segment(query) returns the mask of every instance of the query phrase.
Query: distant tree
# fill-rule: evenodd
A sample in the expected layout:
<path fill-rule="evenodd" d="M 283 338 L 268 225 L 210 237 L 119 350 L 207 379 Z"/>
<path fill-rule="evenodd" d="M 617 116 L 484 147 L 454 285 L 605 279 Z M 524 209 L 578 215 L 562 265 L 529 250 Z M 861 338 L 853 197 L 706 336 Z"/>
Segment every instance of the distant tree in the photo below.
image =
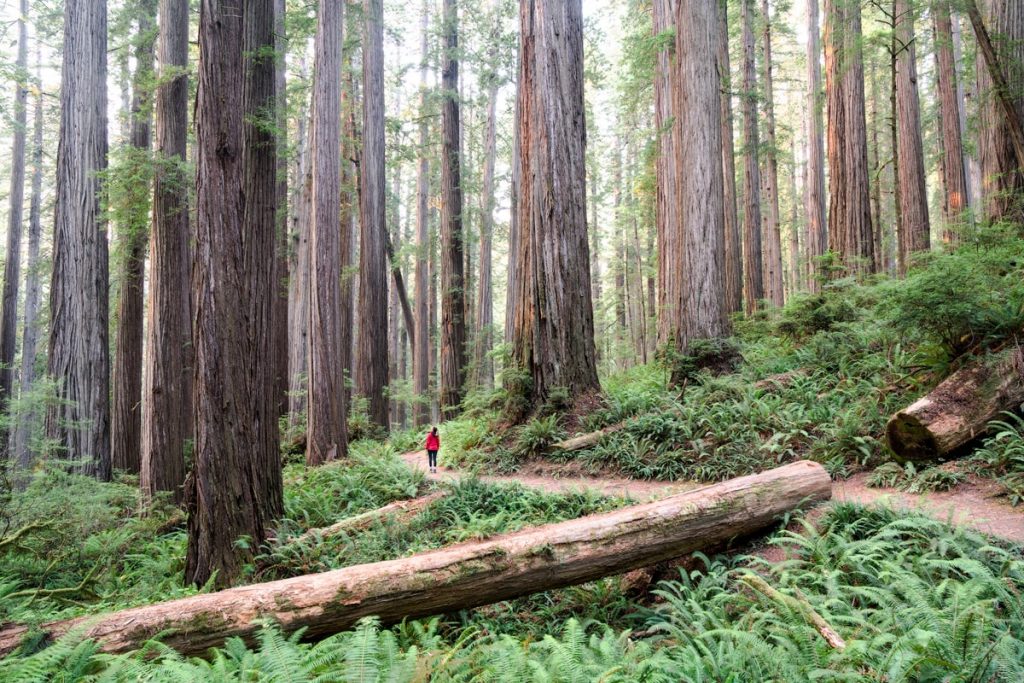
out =
<path fill-rule="evenodd" d="M 943 210 L 945 225 L 943 240 L 948 243 L 955 242 L 956 232 L 953 228 L 963 221 L 965 211 L 970 208 L 969 174 L 964 148 L 962 117 L 964 107 L 961 80 L 958 73 L 958 62 L 954 49 L 953 18 L 949 0 L 933 0 L 932 13 L 935 38 L 935 52 L 942 147 L 943 153 L 941 165 L 943 196 Z"/>
<path fill-rule="evenodd" d="M 743 310 L 743 270 L 741 228 L 738 217 L 732 99 L 732 80 L 729 49 L 728 0 L 718 0 L 719 12 L 718 61 L 721 86 L 721 121 L 723 148 L 722 159 L 724 188 L 725 244 L 724 271 L 727 310 L 731 313 Z"/>
<path fill-rule="evenodd" d="M 753 0 L 742 0 L 743 52 L 743 85 L 742 102 L 744 141 L 744 220 L 743 243 L 744 277 L 744 306 L 747 313 L 755 311 L 759 303 L 765 296 L 763 269 L 763 253 L 761 227 L 761 206 L 760 197 L 761 187 L 758 155 L 759 151 L 758 114 L 757 101 L 758 97 L 755 64 L 755 47 L 752 24 Z"/>
<path fill-rule="evenodd" d="M 779 199 L 778 160 L 773 84 L 773 65 L 770 6 L 768 0 L 762 0 L 763 40 L 763 77 L 765 137 L 764 172 L 762 179 L 762 190 L 767 206 L 762 218 L 762 231 L 764 251 L 764 286 L 766 299 L 774 306 L 783 306 L 784 294 Z"/>
<path fill-rule="evenodd" d="M 428 202 L 429 188 L 429 168 L 428 149 L 429 123 L 427 115 L 428 73 L 428 58 L 429 0 L 423 0 L 421 15 L 421 39 L 418 161 L 416 187 L 416 234 L 415 289 L 415 327 L 420 333 L 415 336 L 413 354 L 414 392 L 416 396 L 414 419 L 416 425 L 426 425 L 430 420 L 429 381 L 430 374 L 429 293 L 429 267 L 430 243 Z"/>
<path fill-rule="evenodd" d="M 901 223 L 902 229 L 899 235 L 899 269 L 902 274 L 906 272 L 911 254 L 920 251 L 928 251 L 930 244 L 930 230 L 921 127 L 920 105 L 917 86 L 916 43 L 914 28 L 914 7 L 909 0 L 896 0 L 895 13 L 897 52 L 896 82 L 899 156 L 898 181 L 900 188 L 902 218 Z"/>
<path fill-rule="evenodd" d="M 826 229 L 824 150 L 822 113 L 823 109 L 821 66 L 820 62 L 821 50 L 819 39 L 819 11 L 818 0 L 807 0 L 808 28 L 807 57 L 808 79 L 807 109 L 808 113 L 807 137 L 808 141 L 808 166 L 806 202 L 807 235 L 808 285 L 811 292 L 819 290 L 819 276 L 818 260 L 827 251 L 828 241 Z"/>

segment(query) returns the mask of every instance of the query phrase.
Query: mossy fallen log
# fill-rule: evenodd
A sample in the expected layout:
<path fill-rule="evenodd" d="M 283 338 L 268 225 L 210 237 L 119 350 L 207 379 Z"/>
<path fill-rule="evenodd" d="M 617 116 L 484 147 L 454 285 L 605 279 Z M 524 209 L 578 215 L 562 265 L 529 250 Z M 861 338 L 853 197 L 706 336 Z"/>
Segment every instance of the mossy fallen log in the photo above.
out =
<path fill-rule="evenodd" d="M 988 423 L 1004 412 L 1019 409 L 1024 399 L 1024 355 L 1021 348 L 1015 345 L 998 353 L 985 356 L 953 373 L 928 394 L 891 417 L 886 428 L 887 441 L 893 452 L 901 459 L 919 461 L 953 457 L 966 445 L 986 433 Z"/>
<path fill-rule="evenodd" d="M 305 627 L 305 637 L 317 639 L 351 627 L 361 618 L 374 614 L 387 623 L 484 605 L 541 591 L 578 584 L 688 554 L 723 541 L 763 529 L 798 506 L 828 499 L 831 495 L 831 478 L 819 464 L 804 460 L 758 474 L 738 478 L 651 502 L 556 524 L 552 524 L 404 558 L 241 587 L 101 615 L 45 624 L 41 628 L 49 638 L 57 638 L 72 630 L 97 641 L 104 652 L 132 651 L 153 637 L 184 654 L 201 653 L 235 635 L 252 642 L 262 620 L 275 620 L 286 634 Z M 0 657 L 14 652 L 29 628 L 16 626 L 0 630 Z"/>
<path fill-rule="evenodd" d="M 586 433 L 574 436 L 551 445 L 553 449 L 563 451 L 570 452 L 592 447 L 601 441 L 605 436 L 623 430 L 625 423 L 618 423 L 593 432 Z"/>

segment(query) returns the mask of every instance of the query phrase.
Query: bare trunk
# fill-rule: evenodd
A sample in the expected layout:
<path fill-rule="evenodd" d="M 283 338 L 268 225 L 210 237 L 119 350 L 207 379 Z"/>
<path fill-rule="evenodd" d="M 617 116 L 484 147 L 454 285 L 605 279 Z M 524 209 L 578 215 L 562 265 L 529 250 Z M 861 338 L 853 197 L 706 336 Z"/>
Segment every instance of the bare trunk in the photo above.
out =
<path fill-rule="evenodd" d="M 920 107 L 917 86 L 916 51 L 912 4 L 908 0 L 896 0 L 897 77 L 897 101 L 899 136 L 899 181 L 901 198 L 902 222 L 899 244 L 899 271 L 905 275 L 912 253 L 929 250 L 930 245 L 930 229 L 921 132 Z"/>
<path fill-rule="evenodd" d="M 21 240 L 23 228 L 23 217 L 27 120 L 27 102 L 28 86 L 26 18 L 28 14 L 28 0 L 21 0 L 19 8 L 15 93 L 13 110 L 14 118 L 11 164 L 8 228 L 2 298 L 0 306 L 0 416 L 7 413 L 8 404 L 13 392 L 14 380 L 14 361 L 17 331 L 18 290 L 20 277 Z M 0 467 L 9 459 L 9 434 L 6 427 L 0 427 Z"/>
<path fill-rule="evenodd" d="M 107 167 L 107 21 L 106 4 L 85 0 L 66 0 L 64 8 L 64 36 L 61 78 L 60 139 L 58 152 L 53 267 L 50 295 L 51 325 L 49 345 L 48 374 L 59 382 L 58 399 L 48 410 L 46 434 L 68 458 L 81 463 L 80 470 L 104 481 L 111 479 L 108 317 L 108 253 L 105 215 L 101 209 L 101 172 Z"/>
<path fill-rule="evenodd" d="M 824 166 L 823 115 L 824 105 L 821 68 L 821 49 L 819 39 L 819 11 L 818 0 L 807 0 L 808 26 L 807 60 L 808 70 L 808 95 L 807 107 L 809 119 L 808 130 L 808 165 L 806 218 L 808 238 L 806 247 L 809 279 L 808 284 L 810 291 L 819 292 L 822 276 L 819 261 L 828 248 L 828 238 L 826 230 L 826 203 Z"/>
<path fill-rule="evenodd" d="M 276 175 L 276 264 L 274 326 L 274 338 L 275 378 L 274 395 L 278 403 L 278 415 L 283 416 L 289 413 L 289 352 L 288 348 L 289 324 L 289 217 L 288 194 L 288 136 L 286 58 L 288 48 L 285 19 L 286 0 L 274 0 L 275 102 L 275 131 L 277 160 Z"/>
<path fill-rule="evenodd" d="M 413 364 L 415 404 L 414 421 L 417 426 L 426 425 L 430 420 L 429 374 L 430 364 L 429 356 L 430 332 L 428 297 L 429 291 L 429 277 L 428 266 L 430 251 L 429 218 L 428 210 L 429 180 L 428 142 L 429 126 L 427 118 L 429 0 L 424 0 L 421 17 L 421 41 L 419 124 L 419 155 L 416 188 L 416 243 L 417 247 L 415 269 L 415 329 L 421 331 L 414 341 Z"/>
<path fill-rule="evenodd" d="M 744 308 L 748 314 L 754 312 L 765 297 L 761 227 L 760 174 L 758 159 L 759 144 L 757 102 L 758 97 L 755 67 L 755 51 L 752 24 L 752 0 L 742 0 L 743 48 L 744 55 L 742 108 L 744 121 L 744 228 L 743 249 L 744 271 Z"/>
<path fill-rule="evenodd" d="M 113 382 L 111 444 L 112 468 L 135 474 L 141 472 L 141 424 L 144 298 L 143 286 L 146 248 L 148 241 L 151 186 L 148 182 L 130 189 L 120 237 L 124 248 L 120 266 Z M 151 145 L 151 116 L 149 110 L 149 91 L 153 70 L 155 36 L 152 31 L 157 8 L 156 0 L 143 0 L 138 5 L 138 29 L 135 48 L 136 69 L 133 79 L 132 94 L 130 145 L 137 153 L 133 163 L 146 164 Z"/>
<path fill-rule="evenodd" d="M 195 462 L 187 491 L 189 539 L 185 573 L 187 582 L 202 585 L 213 578 L 217 587 L 229 586 L 266 538 L 270 522 L 282 509 L 272 346 L 274 282 L 275 252 L 275 144 L 262 117 L 274 115 L 274 68 L 267 49 L 273 42 L 273 1 L 206 0 L 200 13 L 198 91 L 196 109 L 197 162 L 196 261 L 193 275 L 195 311 L 194 336 L 196 352 L 195 393 Z M 242 536 L 250 537 L 250 544 L 240 547 L 235 541 Z"/>
<path fill-rule="evenodd" d="M 586 223 L 585 148 L 586 135 L 583 90 L 583 42 L 581 0 L 525 0 L 520 4 L 521 60 L 519 79 L 519 160 L 523 179 L 518 191 L 518 265 L 524 274 L 517 287 L 512 354 L 517 365 L 531 375 L 531 387 L 520 387 L 527 409 L 540 406 L 554 387 L 563 387 L 575 398 L 599 390 L 595 357 L 593 311 L 591 298 L 589 248 Z"/>
<path fill-rule="evenodd" d="M 799 228 L 799 208 L 797 182 L 797 171 L 798 159 L 796 149 L 795 135 L 790 141 L 790 155 L 791 159 L 789 180 L 790 198 L 789 243 L 788 293 L 787 298 L 791 297 L 801 290 L 801 280 L 800 275 L 801 267 Z"/>
<path fill-rule="evenodd" d="M 962 101 L 962 88 L 957 72 L 957 62 L 954 52 L 952 21 L 949 0 L 935 0 L 932 10 L 935 40 L 935 50 L 942 147 L 943 212 L 945 223 L 942 240 L 949 245 L 958 242 L 956 228 L 964 222 L 964 212 L 970 208 L 967 168 L 964 157 L 961 121 Z"/>
<path fill-rule="evenodd" d="M 477 369 L 477 383 L 481 388 L 490 389 L 494 384 L 494 367 L 493 360 L 489 355 L 493 345 L 492 249 L 494 217 L 494 187 L 497 116 L 496 110 L 498 89 L 495 81 L 488 86 L 487 120 L 485 126 L 484 167 L 482 187 L 479 270 L 475 343 L 475 365 Z"/>
<path fill-rule="evenodd" d="M 775 126 L 774 102 L 772 72 L 771 20 L 768 0 L 762 0 L 762 19 L 764 23 L 763 49 L 765 118 L 765 134 L 766 156 L 764 160 L 765 174 L 763 178 L 763 195 L 768 207 L 763 217 L 762 229 L 764 252 L 764 279 L 765 297 L 772 306 L 781 307 L 784 303 L 784 295 L 778 176 L 778 155 Z"/>
<path fill-rule="evenodd" d="M 988 423 L 1006 411 L 1016 410 L 1024 400 L 1024 356 L 1019 346 L 1011 343 L 1011 348 L 1003 352 L 983 357 L 955 372 L 928 394 L 890 418 L 886 430 L 889 446 L 899 457 L 911 460 L 925 460 L 957 455 L 962 447 L 988 432 Z"/>
<path fill-rule="evenodd" d="M 320 5 L 315 43 L 314 82 L 313 89 L 311 221 L 308 258 L 310 266 L 308 356 L 309 357 L 306 465 L 315 466 L 347 455 L 346 407 L 342 358 L 341 229 L 340 141 L 341 137 L 341 49 L 343 42 L 344 4 L 326 1 Z"/>
<path fill-rule="evenodd" d="M 40 246 L 42 229 L 41 218 L 43 163 L 43 110 L 40 53 L 37 43 L 36 60 L 36 93 L 34 107 L 34 126 L 32 164 L 32 182 L 31 189 L 24 311 L 24 327 L 22 348 L 20 392 L 22 396 L 27 396 L 34 384 L 39 322 L 40 288 Z M 29 412 L 20 414 L 15 439 L 15 452 L 20 470 L 26 470 L 31 466 L 34 450 L 30 442 L 39 417 L 34 406 Z"/>
<path fill-rule="evenodd" d="M 686 555 L 732 538 L 760 532 L 797 507 L 831 498 L 831 479 L 822 466 L 807 460 L 616 511 L 548 525 L 405 558 L 247 586 L 101 615 L 42 625 L 41 630 L 52 640 L 79 626 L 82 637 L 98 641 L 100 649 L 112 653 L 135 650 L 156 633 L 163 633 L 162 643 L 185 654 L 199 654 L 233 636 L 253 642 L 265 618 L 275 620 L 286 635 L 305 627 L 305 638 L 320 638 L 352 627 L 360 618 L 375 614 L 384 624 L 488 604 L 541 591 L 578 584 Z M 17 625 L 0 631 L 0 656 L 13 652 L 29 630 Z M 709 25 L 716 30 L 712 8 Z"/>
<path fill-rule="evenodd" d="M 153 221 L 150 243 L 150 270 L 143 384 L 142 456 L 141 487 L 149 496 L 158 491 L 173 491 L 179 501 L 185 476 L 185 450 L 193 435 L 192 400 L 194 355 L 191 336 L 192 312 L 190 280 L 192 264 L 186 161 L 188 129 L 189 87 L 186 67 L 188 56 L 189 0 L 161 0 L 158 7 L 160 84 L 156 92 L 156 156 L 160 161 L 154 177 Z"/>
<path fill-rule="evenodd" d="M 742 310 L 743 302 L 743 271 L 741 230 L 738 216 L 732 103 L 732 81 L 729 52 L 728 5 L 727 0 L 718 0 L 719 29 L 718 44 L 718 68 L 721 87 L 722 169 L 724 188 L 724 211 L 725 229 L 724 264 L 725 292 L 727 312 L 732 313 Z"/>
<path fill-rule="evenodd" d="M 828 231 L 829 246 L 850 273 L 871 272 L 874 268 L 874 245 L 871 221 L 866 136 L 864 79 L 860 4 L 845 0 L 826 0 L 824 37 L 828 118 L 829 194 Z"/>
<path fill-rule="evenodd" d="M 466 334 L 465 309 L 462 197 L 460 153 L 461 136 L 460 127 L 458 52 L 458 16 L 456 0 L 443 0 L 442 113 L 441 180 L 441 220 L 440 241 L 441 259 L 440 404 L 442 419 L 452 418 L 459 412 L 463 391 L 466 358 L 465 354 Z"/>
<path fill-rule="evenodd" d="M 655 198 L 655 223 L 657 235 L 658 273 L 660 297 L 658 304 L 659 314 L 659 344 L 679 343 L 678 335 L 682 325 L 682 283 L 680 254 L 684 227 L 680 213 L 683 188 L 680 176 L 681 170 L 674 121 L 675 110 L 674 91 L 678 86 L 677 59 L 674 43 L 657 53 L 654 80 L 654 128 L 657 134 L 658 155 L 655 162 L 657 182 Z M 659 36 L 674 29 L 680 0 L 654 0 L 652 8 L 652 26 L 654 35 Z M 719 51 L 715 58 L 723 57 Z"/>
<path fill-rule="evenodd" d="M 386 396 L 388 381 L 388 303 L 386 237 L 384 93 L 383 72 L 383 0 L 364 0 L 363 59 L 363 145 L 360 163 L 360 239 L 359 322 L 360 328 L 359 353 L 356 359 L 356 384 L 358 392 L 368 399 L 369 416 L 372 423 L 387 431 L 389 425 L 388 404 Z"/>

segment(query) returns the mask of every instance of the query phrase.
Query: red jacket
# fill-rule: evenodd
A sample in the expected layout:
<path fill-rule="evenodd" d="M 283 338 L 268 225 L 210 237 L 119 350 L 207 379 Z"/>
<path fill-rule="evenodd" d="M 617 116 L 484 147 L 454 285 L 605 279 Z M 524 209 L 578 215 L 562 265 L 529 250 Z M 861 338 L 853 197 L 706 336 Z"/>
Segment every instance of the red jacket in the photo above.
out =
<path fill-rule="evenodd" d="M 426 449 L 429 450 L 435 451 L 439 450 L 440 445 L 440 441 L 439 436 L 432 433 L 427 435 L 426 444 Z"/>

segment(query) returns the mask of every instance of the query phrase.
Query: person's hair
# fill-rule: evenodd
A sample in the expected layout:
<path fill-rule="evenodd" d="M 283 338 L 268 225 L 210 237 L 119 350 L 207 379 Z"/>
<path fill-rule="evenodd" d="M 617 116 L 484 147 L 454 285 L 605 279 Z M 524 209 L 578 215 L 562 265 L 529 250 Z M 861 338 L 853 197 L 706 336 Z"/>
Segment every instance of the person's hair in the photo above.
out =
<path fill-rule="evenodd" d="M 435 425 L 433 428 L 432 426 L 431 434 L 436 435 L 438 430 L 438 429 Z"/>

